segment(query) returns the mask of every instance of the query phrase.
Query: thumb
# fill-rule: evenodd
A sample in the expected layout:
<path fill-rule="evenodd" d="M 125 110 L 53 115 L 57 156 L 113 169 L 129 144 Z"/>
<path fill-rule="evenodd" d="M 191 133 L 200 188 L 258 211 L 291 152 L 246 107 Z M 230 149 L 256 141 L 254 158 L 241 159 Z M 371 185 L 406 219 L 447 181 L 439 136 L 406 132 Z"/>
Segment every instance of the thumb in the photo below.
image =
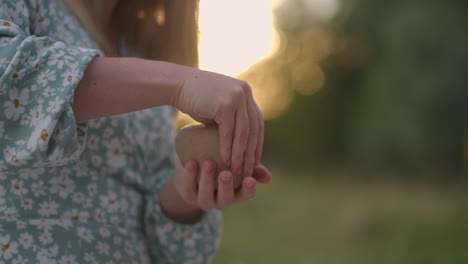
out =
<path fill-rule="evenodd" d="M 263 184 L 267 184 L 271 182 L 272 180 L 272 175 L 267 168 L 262 165 L 260 165 L 254 168 L 252 177 L 255 178 L 256 181 Z"/>

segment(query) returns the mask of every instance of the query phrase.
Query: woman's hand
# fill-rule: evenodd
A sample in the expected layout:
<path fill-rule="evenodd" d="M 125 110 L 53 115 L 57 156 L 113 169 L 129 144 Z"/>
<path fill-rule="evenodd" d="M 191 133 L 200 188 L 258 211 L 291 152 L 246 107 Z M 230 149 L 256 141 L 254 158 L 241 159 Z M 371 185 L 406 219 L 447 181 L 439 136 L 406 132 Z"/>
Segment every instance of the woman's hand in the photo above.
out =
<path fill-rule="evenodd" d="M 238 174 L 243 174 L 251 177 L 255 168 L 259 165 L 262 154 L 264 127 L 264 122 L 263 117 L 258 107 L 253 98 L 251 88 L 245 81 L 212 72 L 195 69 L 188 71 L 187 77 L 178 90 L 171 103 L 175 107 L 198 121 L 206 124 L 215 123 L 219 125 L 220 143 L 220 152 L 223 162 Z M 253 179 L 247 179 L 246 184 L 253 181 Z M 224 173 L 223 177 L 229 178 L 228 174 Z M 247 191 L 243 191 L 241 196 L 245 196 Z"/>
<path fill-rule="evenodd" d="M 252 177 L 247 177 L 243 180 L 241 188 L 235 192 L 233 186 L 233 180 L 232 173 L 223 170 L 218 176 L 218 188 L 215 194 L 216 178 L 215 172 L 216 170 L 214 161 L 205 161 L 202 167 L 200 181 L 198 184 L 196 178 L 198 171 L 198 165 L 195 161 L 191 161 L 186 164 L 185 168 L 180 167 L 178 172 L 172 175 L 174 187 L 186 204 L 194 206 L 206 211 L 216 208 L 220 210 L 225 210 L 233 204 L 253 199 L 256 194 L 256 182 L 266 184 L 271 182 L 272 176 L 268 170 L 263 166 L 258 166 L 254 168 Z"/>

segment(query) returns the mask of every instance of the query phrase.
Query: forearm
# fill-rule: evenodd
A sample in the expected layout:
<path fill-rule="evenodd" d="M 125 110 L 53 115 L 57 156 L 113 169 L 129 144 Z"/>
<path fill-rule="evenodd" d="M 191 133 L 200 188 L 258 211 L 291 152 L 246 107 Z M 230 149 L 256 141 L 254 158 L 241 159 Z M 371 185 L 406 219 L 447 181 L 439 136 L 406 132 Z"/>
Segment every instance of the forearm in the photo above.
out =
<path fill-rule="evenodd" d="M 89 64 L 82 78 L 76 88 L 74 96 L 74 110 L 77 121 L 82 121 L 90 119 L 121 114 L 164 105 L 171 105 L 184 81 L 187 71 L 195 69 L 188 67 L 168 62 L 160 61 L 152 61 L 136 58 L 117 58 L 95 57 Z"/>
<path fill-rule="evenodd" d="M 198 222 L 201 218 L 203 211 L 198 207 L 194 205 L 187 204 L 176 190 L 174 184 L 172 174 L 161 188 L 159 195 L 160 206 L 165 215 L 173 220 L 182 224 L 193 224 Z M 176 168 L 173 173 L 177 173 L 176 170 L 180 170 L 180 168 Z"/>

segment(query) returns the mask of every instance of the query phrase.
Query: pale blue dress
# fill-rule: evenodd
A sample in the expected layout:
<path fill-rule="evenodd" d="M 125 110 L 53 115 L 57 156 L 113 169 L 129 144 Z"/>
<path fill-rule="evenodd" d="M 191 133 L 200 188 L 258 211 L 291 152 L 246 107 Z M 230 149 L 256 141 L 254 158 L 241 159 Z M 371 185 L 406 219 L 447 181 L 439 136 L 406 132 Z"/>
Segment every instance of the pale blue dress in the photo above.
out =
<path fill-rule="evenodd" d="M 93 263 L 105 264 L 109 263 L 209 263 L 218 248 L 222 231 L 221 212 L 215 209 L 204 213 L 201 221 L 193 225 L 180 224 L 167 217 L 161 210 L 158 199 L 159 189 L 177 163 L 173 139 L 173 120 L 176 112 L 173 108 L 161 107 L 77 123 L 73 111 L 73 96 L 75 88 L 92 58 L 103 54 L 98 47 L 60 0 L 0 0 L 0 245 L 0 263 L 44 263 L 48 264 Z"/>

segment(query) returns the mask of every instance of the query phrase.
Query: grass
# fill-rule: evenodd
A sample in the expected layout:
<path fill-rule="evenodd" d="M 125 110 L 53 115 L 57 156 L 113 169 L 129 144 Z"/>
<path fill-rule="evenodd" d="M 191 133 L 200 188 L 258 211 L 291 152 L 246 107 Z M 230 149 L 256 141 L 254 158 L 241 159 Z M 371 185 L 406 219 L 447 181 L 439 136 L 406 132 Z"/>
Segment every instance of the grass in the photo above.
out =
<path fill-rule="evenodd" d="M 221 247 L 214 259 L 213 264 L 300 264 L 304 263 L 335 264 L 437 264 L 468 263 L 468 195 L 465 186 L 443 186 L 431 184 L 408 184 L 380 181 L 345 180 L 339 177 L 314 177 L 306 172 L 299 172 L 274 170 L 274 180 L 270 185 L 259 186 L 256 199 L 245 203 L 236 205 L 224 212 L 224 232 Z"/>

